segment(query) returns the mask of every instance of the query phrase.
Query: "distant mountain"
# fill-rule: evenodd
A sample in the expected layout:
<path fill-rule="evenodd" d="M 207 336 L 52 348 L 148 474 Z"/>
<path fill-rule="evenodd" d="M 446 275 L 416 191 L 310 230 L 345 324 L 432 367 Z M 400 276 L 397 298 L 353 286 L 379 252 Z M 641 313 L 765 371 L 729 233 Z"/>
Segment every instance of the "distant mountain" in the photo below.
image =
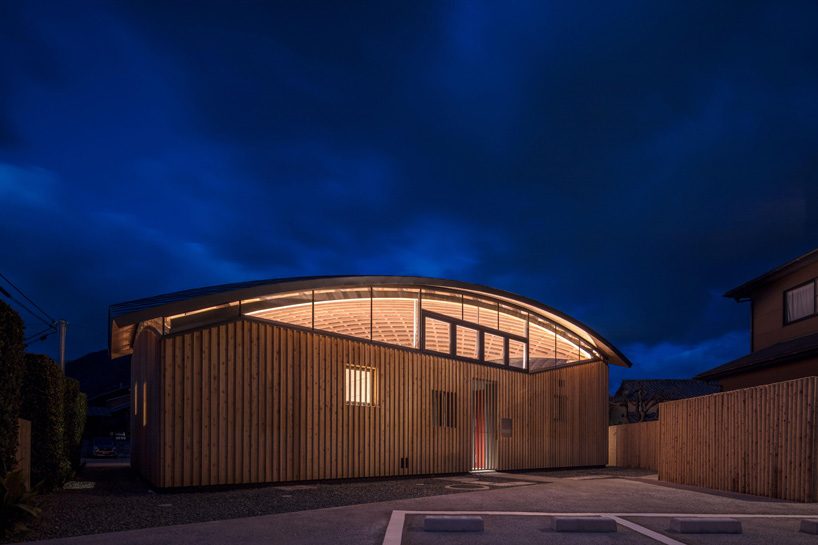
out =
<path fill-rule="evenodd" d="M 92 398 L 100 394 L 119 388 L 127 388 L 130 383 L 130 355 L 111 360 L 106 349 L 86 354 L 77 359 L 66 362 L 66 375 L 75 378 L 80 382 L 81 390 L 86 393 L 88 397 Z"/>

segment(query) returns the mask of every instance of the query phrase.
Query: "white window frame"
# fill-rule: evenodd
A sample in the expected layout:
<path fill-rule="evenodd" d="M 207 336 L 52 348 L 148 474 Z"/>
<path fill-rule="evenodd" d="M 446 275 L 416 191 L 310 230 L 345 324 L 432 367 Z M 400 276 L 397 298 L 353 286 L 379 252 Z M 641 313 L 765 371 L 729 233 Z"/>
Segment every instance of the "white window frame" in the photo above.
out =
<path fill-rule="evenodd" d="M 788 325 L 815 316 L 818 309 L 818 292 L 815 279 L 784 291 L 784 324 Z M 791 306 L 793 302 L 805 305 L 804 311 L 808 310 L 808 305 L 812 304 L 810 311 L 791 318 Z M 803 301 L 797 301 L 791 297 L 795 292 L 804 291 L 811 288 L 811 296 Z"/>

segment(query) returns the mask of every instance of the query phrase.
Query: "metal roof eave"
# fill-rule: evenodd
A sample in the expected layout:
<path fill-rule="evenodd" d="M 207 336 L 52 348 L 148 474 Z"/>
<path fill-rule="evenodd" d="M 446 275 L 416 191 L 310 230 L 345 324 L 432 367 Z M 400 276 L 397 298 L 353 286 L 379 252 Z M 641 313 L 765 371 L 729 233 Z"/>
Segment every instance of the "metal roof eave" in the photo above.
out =
<path fill-rule="evenodd" d="M 377 285 L 381 286 L 438 287 L 486 295 L 535 310 L 588 341 L 592 340 L 605 356 L 606 363 L 627 367 L 632 367 L 631 362 L 618 349 L 587 325 L 541 302 L 503 290 L 466 282 L 418 276 L 315 276 L 253 281 L 185 290 L 111 305 L 109 309 L 109 353 L 118 356 L 130 354 L 136 323 L 164 316 L 186 313 L 198 309 L 271 294 L 292 291 Z"/>

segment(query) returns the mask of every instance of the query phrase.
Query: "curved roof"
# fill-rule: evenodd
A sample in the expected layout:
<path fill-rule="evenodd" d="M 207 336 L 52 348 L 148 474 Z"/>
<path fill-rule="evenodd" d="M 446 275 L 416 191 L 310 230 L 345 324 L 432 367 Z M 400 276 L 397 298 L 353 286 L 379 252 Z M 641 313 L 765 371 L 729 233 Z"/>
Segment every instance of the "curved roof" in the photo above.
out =
<path fill-rule="evenodd" d="M 543 303 L 502 290 L 476 284 L 451 280 L 411 276 L 315 276 L 243 282 L 186 290 L 111 305 L 109 309 L 109 349 L 113 358 L 131 353 L 133 340 L 139 323 L 163 317 L 181 314 L 242 300 L 290 292 L 324 289 L 366 287 L 390 287 L 441 288 L 467 295 L 485 296 L 541 316 L 555 323 L 581 338 L 595 348 L 607 363 L 630 367 L 630 361 L 609 342 L 585 324 Z"/>

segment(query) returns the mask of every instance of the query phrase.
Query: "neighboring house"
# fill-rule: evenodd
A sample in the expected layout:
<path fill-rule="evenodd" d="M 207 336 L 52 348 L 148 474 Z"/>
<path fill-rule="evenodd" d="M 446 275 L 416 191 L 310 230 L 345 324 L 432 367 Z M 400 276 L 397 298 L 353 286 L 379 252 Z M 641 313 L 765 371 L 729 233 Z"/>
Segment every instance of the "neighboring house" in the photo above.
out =
<path fill-rule="evenodd" d="M 609 419 L 611 425 L 655 420 L 659 419 L 658 408 L 661 402 L 695 397 L 712 394 L 721 391 L 720 385 L 689 379 L 648 379 L 646 380 L 623 380 L 617 392 L 611 397 Z"/>
<path fill-rule="evenodd" d="M 725 296 L 740 302 L 749 302 L 751 314 L 751 339 L 750 354 L 699 374 L 696 379 L 718 381 L 725 390 L 730 390 L 789 380 L 802 377 L 818 375 L 818 285 L 818 248 L 727 292 Z"/>
<path fill-rule="evenodd" d="M 258 281 L 184 291 L 111 306 L 110 347 L 112 358 L 132 353 L 132 466 L 156 486 L 166 487 L 447 473 L 486 469 L 517 469 L 605 465 L 607 456 L 608 364 L 630 366 L 628 360 L 606 340 L 585 325 L 541 303 L 500 290 L 456 281 L 418 277 L 350 276 Z"/>

